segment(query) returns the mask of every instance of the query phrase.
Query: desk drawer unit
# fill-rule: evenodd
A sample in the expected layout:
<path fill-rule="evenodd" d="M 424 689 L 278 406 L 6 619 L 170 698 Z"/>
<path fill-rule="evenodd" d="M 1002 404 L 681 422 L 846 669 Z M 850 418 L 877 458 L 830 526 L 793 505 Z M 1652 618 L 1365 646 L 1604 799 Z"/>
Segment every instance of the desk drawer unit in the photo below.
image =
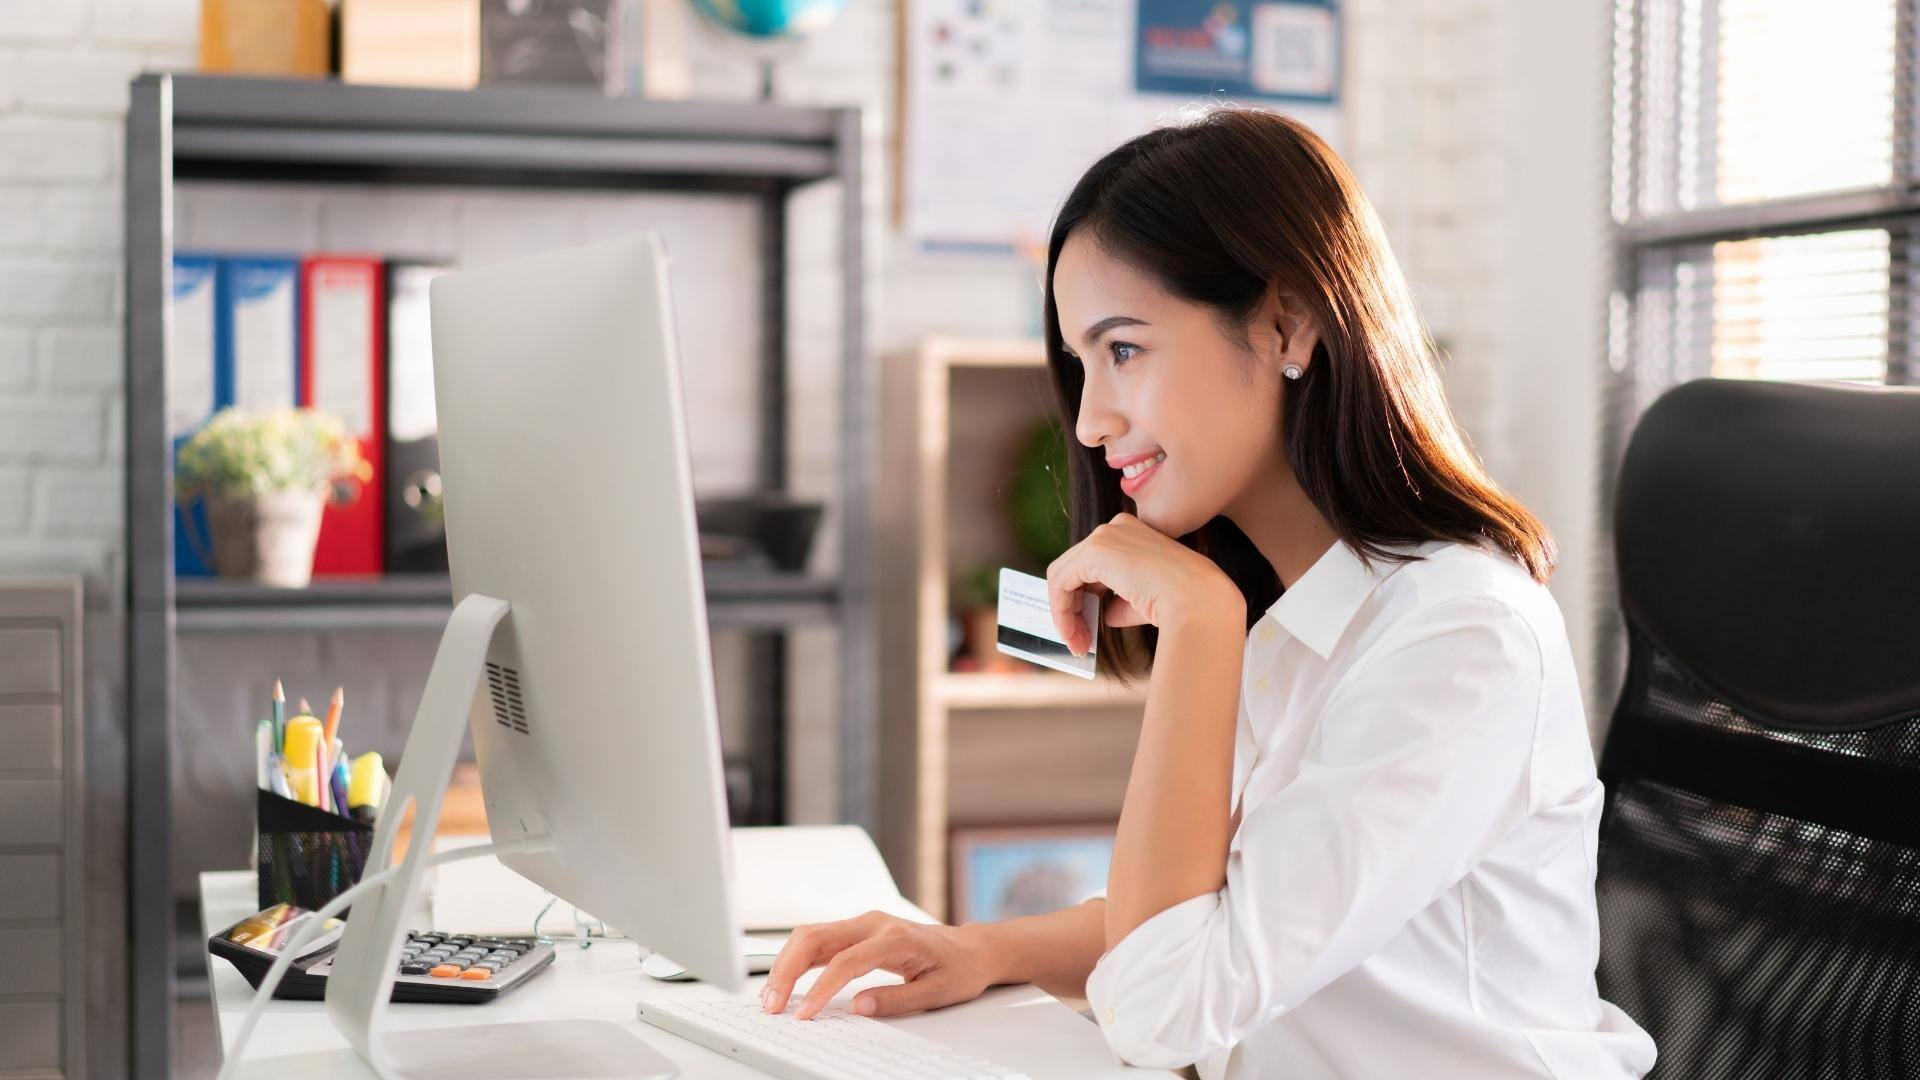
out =
<path fill-rule="evenodd" d="M 0 577 L 0 1079 L 85 1076 L 83 1029 L 85 997 L 81 976 L 81 940 L 85 916 L 82 890 L 81 642 L 82 586 L 76 577 Z"/>

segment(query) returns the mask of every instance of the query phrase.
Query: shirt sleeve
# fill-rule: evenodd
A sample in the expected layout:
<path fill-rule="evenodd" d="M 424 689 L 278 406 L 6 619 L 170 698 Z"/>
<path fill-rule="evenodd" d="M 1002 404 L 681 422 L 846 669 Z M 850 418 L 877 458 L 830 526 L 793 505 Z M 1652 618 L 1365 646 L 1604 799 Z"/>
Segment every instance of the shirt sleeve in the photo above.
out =
<path fill-rule="evenodd" d="M 1295 780 L 1245 811 L 1240 848 L 1229 856 L 1224 888 L 1175 904 L 1139 925 L 1098 961 L 1086 984 L 1089 1003 L 1108 1043 L 1122 1061 L 1141 1066 L 1176 1068 L 1236 1044 L 1363 961 L 1470 870 L 1529 811 L 1528 775 L 1544 677 L 1540 647 L 1531 628 L 1516 610 L 1492 598 L 1461 597 L 1430 604 L 1398 626 L 1332 688 Z"/>

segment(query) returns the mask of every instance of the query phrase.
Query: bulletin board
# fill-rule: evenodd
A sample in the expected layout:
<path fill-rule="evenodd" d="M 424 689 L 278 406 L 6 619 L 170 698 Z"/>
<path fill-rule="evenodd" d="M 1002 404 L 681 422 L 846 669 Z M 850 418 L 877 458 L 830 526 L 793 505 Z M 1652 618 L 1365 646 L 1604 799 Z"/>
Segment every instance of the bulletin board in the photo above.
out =
<path fill-rule="evenodd" d="M 1197 103 L 1230 101 L 1276 109 L 1304 121 L 1338 150 L 1341 145 L 1339 98 L 1341 42 L 1336 0 L 904 0 L 901 177 L 897 221 L 918 249 L 931 252 L 1027 253 L 1043 243 L 1053 215 L 1079 176 L 1098 156 L 1134 135 L 1171 120 Z"/>

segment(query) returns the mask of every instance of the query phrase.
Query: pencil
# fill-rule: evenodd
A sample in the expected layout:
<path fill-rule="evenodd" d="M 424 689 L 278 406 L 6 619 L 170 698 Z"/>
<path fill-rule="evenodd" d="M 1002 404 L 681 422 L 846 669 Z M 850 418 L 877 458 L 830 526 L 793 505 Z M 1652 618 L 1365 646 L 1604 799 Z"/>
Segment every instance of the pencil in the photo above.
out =
<path fill-rule="evenodd" d="M 334 741 L 343 705 L 343 688 L 337 687 L 332 696 L 324 726 L 324 742 L 330 746 Z"/>
<path fill-rule="evenodd" d="M 303 697 L 299 699 L 299 715 L 313 715 L 310 705 L 307 699 Z"/>
<path fill-rule="evenodd" d="M 276 679 L 273 696 L 273 715 L 275 747 L 284 751 L 285 721 L 285 698 L 284 691 L 281 681 Z"/>

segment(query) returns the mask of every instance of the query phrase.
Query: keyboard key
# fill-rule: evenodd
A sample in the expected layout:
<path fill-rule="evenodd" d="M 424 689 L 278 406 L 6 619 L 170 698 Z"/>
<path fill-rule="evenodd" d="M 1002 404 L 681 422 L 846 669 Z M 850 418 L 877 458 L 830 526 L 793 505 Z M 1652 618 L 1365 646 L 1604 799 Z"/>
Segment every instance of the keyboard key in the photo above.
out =
<path fill-rule="evenodd" d="M 429 975 L 432 969 L 428 965 L 420 963 L 404 963 L 399 967 L 400 974 L 415 976 Z"/>
<path fill-rule="evenodd" d="M 477 981 L 490 979 L 494 973 L 485 967 L 471 967 L 460 973 L 459 977 L 464 980 Z"/>
<path fill-rule="evenodd" d="M 455 978 L 460 977 L 463 967 L 450 964 L 441 964 L 429 970 L 428 974 L 434 977 L 445 978 Z"/>

